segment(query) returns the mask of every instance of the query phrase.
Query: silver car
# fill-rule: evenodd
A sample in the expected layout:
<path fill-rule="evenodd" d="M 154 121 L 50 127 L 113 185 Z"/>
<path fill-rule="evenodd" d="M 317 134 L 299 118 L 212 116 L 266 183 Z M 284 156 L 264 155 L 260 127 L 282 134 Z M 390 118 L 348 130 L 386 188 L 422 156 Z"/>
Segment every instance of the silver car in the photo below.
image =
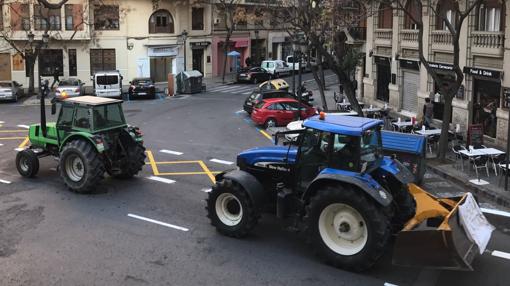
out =
<path fill-rule="evenodd" d="M 15 81 L 0 81 L 0 100 L 18 101 L 18 97 L 19 98 L 23 96 L 23 92 L 22 85 Z"/>
<path fill-rule="evenodd" d="M 83 87 L 84 83 L 80 80 L 75 78 L 71 78 L 67 79 L 63 79 L 59 82 L 58 86 L 55 91 L 55 97 L 59 98 L 64 96 L 65 93 L 65 97 L 73 97 L 82 96 L 83 94 Z"/>

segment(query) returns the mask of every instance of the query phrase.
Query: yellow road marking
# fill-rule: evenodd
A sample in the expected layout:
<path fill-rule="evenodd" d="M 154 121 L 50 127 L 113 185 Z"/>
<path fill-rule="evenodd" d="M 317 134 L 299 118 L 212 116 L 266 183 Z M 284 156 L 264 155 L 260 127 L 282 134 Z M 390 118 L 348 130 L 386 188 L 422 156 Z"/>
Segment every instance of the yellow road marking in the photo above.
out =
<path fill-rule="evenodd" d="M 24 133 L 28 131 L 26 130 L 0 130 L 0 133 L 18 133 L 22 132 Z M 1 128 L 3 126 L 1 125 L 0 125 Z"/>
<path fill-rule="evenodd" d="M 273 139 L 268 133 L 263 130 L 259 130 L 261 134 L 265 136 L 267 138 L 272 141 Z"/>
<path fill-rule="evenodd" d="M 214 175 L 212 173 L 203 161 L 199 160 L 201 161 L 198 161 L 199 165 L 201 166 L 204 171 L 208 176 L 214 185 L 215 181 L 216 183 Z"/>
<path fill-rule="evenodd" d="M 25 148 L 25 147 L 29 142 L 29 137 L 25 137 L 24 141 L 17 147 L 20 148 Z"/>
<path fill-rule="evenodd" d="M 157 176 L 160 174 L 155 161 L 153 156 L 152 151 L 148 150 L 146 150 L 147 156 L 152 169 L 154 175 Z"/>
<path fill-rule="evenodd" d="M 168 164 L 168 165 L 173 164 L 197 164 L 200 162 L 198 161 L 167 161 L 159 162 L 155 161 L 155 164 L 159 165 L 163 165 Z M 149 162 L 145 162 L 145 164 L 152 164 Z"/>
<path fill-rule="evenodd" d="M 20 140 L 25 139 L 28 137 L 0 137 L 0 140 Z"/>
<path fill-rule="evenodd" d="M 211 171 L 209 172 L 182 172 L 164 173 L 159 173 L 159 175 L 166 176 L 183 175 L 203 175 L 207 174 L 208 175 L 209 173 L 214 174 L 218 174 L 222 172 L 216 171 Z"/>

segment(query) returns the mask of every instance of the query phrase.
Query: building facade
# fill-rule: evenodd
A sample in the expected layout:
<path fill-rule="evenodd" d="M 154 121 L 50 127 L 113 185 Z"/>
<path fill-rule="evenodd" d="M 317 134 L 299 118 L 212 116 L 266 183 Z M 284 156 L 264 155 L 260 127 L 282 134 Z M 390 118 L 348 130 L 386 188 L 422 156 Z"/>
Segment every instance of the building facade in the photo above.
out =
<path fill-rule="evenodd" d="M 177 73 L 183 70 L 185 61 L 188 69 L 198 69 L 206 76 L 212 75 L 211 47 L 211 7 L 207 5 L 202 6 L 184 5 L 180 2 L 138 0 L 102 1 L 97 5 L 95 1 L 71 0 L 60 9 L 51 10 L 43 9 L 34 1 L 27 1 L 3 1 L 1 7 L 2 13 L 1 28 L 6 36 L 0 43 L 0 80 L 15 80 L 28 87 L 26 60 L 20 55 L 26 49 L 31 48 L 27 35 L 32 32 L 36 43 L 41 40 L 46 29 L 50 37 L 48 45 L 42 49 L 35 66 L 35 77 L 37 78 L 40 70 L 43 77 L 52 77 L 57 69 L 62 77 L 77 77 L 90 86 L 90 77 L 95 71 L 106 70 L 119 70 L 126 80 L 138 77 L 150 77 L 157 82 L 166 82 L 168 73 Z M 183 31 L 187 34 L 184 42 Z"/>
<path fill-rule="evenodd" d="M 506 49 L 510 44 L 509 28 L 510 16 L 507 12 L 510 7 L 510 1 L 486 0 L 483 4 L 475 8 L 463 23 L 460 36 L 460 65 L 464 72 L 465 78 L 461 88 L 453 101 L 452 116 L 451 120 L 452 126 L 459 124 L 464 132 L 473 124 L 482 125 L 486 141 L 502 145 L 507 141 L 508 109 L 503 96 L 510 87 L 510 50 Z M 434 105 L 434 118 L 438 124 L 443 119 L 444 101 L 436 84 L 418 59 L 418 30 L 409 15 L 394 7 L 384 5 L 371 7 L 375 12 L 367 21 L 366 63 L 363 81 L 364 101 L 377 105 L 388 104 L 391 108 L 404 116 L 422 116 L 422 108 L 426 97 L 431 99 Z M 452 69 L 453 56 L 452 37 L 444 22 L 425 6 L 421 14 L 424 25 L 424 37 L 425 57 L 444 80 L 454 79 Z M 465 1 L 436 1 L 432 5 L 443 15 L 452 22 L 456 21 L 454 5 L 466 5 Z M 407 10 L 419 13 L 412 5 L 412 0 L 407 5 Z"/>

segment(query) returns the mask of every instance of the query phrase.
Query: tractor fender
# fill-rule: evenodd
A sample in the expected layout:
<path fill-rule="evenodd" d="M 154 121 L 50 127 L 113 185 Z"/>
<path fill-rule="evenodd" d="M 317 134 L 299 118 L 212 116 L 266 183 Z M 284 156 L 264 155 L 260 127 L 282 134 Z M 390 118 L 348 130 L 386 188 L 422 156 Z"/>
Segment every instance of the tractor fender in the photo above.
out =
<path fill-rule="evenodd" d="M 385 207 L 389 206 L 393 200 L 393 198 L 391 194 L 377 183 L 372 185 L 365 181 L 356 177 L 339 174 L 319 174 L 312 182 L 307 189 L 303 195 L 303 200 L 308 201 L 315 193 L 320 187 L 326 184 L 330 184 L 334 183 L 345 184 L 353 186 L 362 191 L 371 198 L 375 200 L 379 204 Z M 372 186 L 376 185 L 377 187 Z"/>
<path fill-rule="evenodd" d="M 264 202 L 265 197 L 264 192 L 264 188 L 262 184 L 258 181 L 256 177 L 249 173 L 245 171 L 239 170 L 232 170 L 221 173 L 216 176 L 216 182 L 224 178 L 229 179 L 241 185 L 248 195 L 256 207 L 262 207 Z"/>
<path fill-rule="evenodd" d="M 379 168 L 386 172 L 386 173 L 390 174 L 399 181 L 403 185 L 408 185 L 409 183 L 413 183 L 415 182 L 415 178 L 411 171 L 399 161 L 396 159 L 392 159 L 384 158 L 383 162 Z"/>
<path fill-rule="evenodd" d="M 87 136 L 91 134 L 85 133 L 74 133 L 65 138 L 62 142 L 60 146 L 60 152 L 66 144 L 71 141 L 76 140 L 85 140 L 89 142 L 95 148 L 98 153 L 101 153 L 105 150 L 99 150 L 98 146 L 96 144 L 93 139 L 89 136 Z"/>

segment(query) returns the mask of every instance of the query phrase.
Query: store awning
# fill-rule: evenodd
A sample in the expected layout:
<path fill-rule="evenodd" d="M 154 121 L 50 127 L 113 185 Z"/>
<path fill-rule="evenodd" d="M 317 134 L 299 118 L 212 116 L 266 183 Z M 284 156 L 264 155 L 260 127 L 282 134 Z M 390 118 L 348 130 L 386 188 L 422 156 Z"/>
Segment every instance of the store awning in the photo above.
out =
<path fill-rule="evenodd" d="M 236 40 L 235 43 L 235 48 L 239 48 L 248 47 L 249 45 L 249 40 Z"/>
<path fill-rule="evenodd" d="M 148 49 L 148 56 L 151 57 L 173 57 L 178 55 L 178 50 L 179 46 L 175 45 L 169 45 L 165 46 L 149 46 Z"/>

